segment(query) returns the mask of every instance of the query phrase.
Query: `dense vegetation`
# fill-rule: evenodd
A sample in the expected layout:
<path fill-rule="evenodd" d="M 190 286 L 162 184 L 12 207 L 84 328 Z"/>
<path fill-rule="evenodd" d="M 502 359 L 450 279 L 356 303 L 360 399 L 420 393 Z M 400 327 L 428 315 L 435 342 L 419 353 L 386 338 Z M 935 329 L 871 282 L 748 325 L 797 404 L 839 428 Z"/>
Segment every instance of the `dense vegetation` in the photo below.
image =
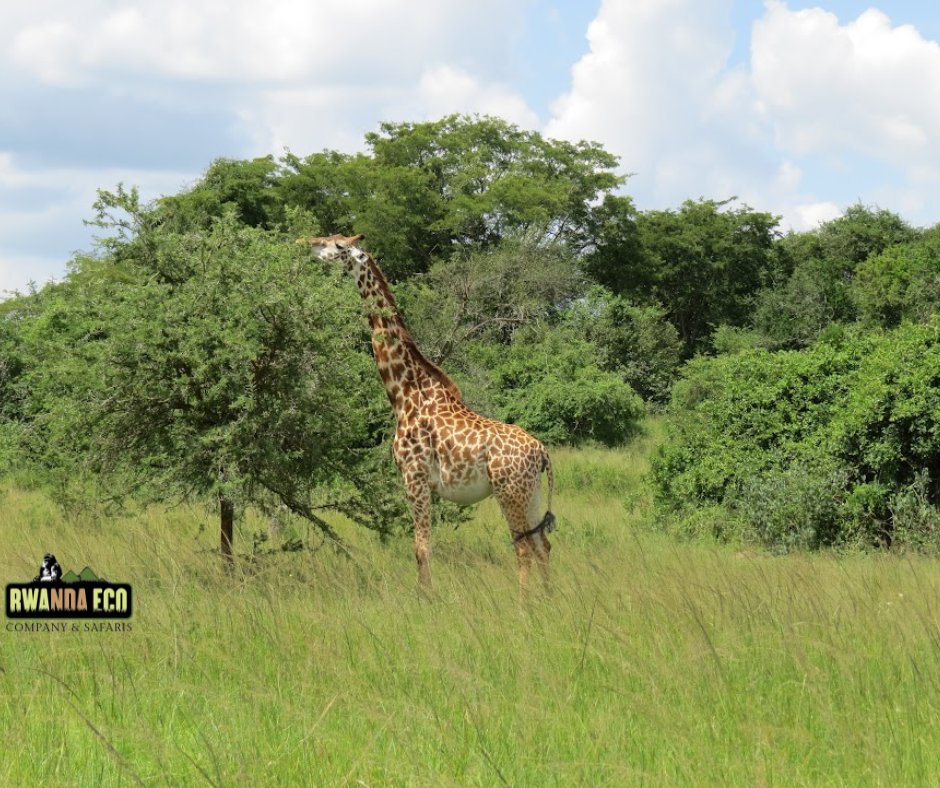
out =
<path fill-rule="evenodd" d="M 874 333 L 853 330 L 819 341 L 803 352 L 754 350 L 693 361 L 675 388 L 672 404 L 672 438 L 659 455 L 653 476 L 663 501 L 691 518 L 695 528 L 713 528 L 718 535 L 758 540 L 778 549 L 803 548 L 849 543 L 940 547 L 940 514 L 935 507 L 940 461 L 940 319 L 925 324 Z M 701 518 L 702 507 L 724 505 L 719 517 Z"/>
<path fill-rule="evenodd" d="M 319 232 L 362 233 L 392 281 L 405 317 L 425 354 L 454 374 L 471 407 L 526 427 L 550 443 L 622 445 L 636 434 L 644 413 L 665 411 L 670 428 L 651 475 L 662 522 L 682 532 L 759 542 L 780 550 L 840 544 L 936 546 L 940 496 L 940 322 L 940 229 L 916 230 L 888 211 L 857 205 L 813 232 L 780 234 L 776 217 L 730 200 L 689 200 L 675 210 L 637 211 L 615 172 L 618 161 L 596 144 L 557 142 L 494 119 L 454 116 L 432 123 L 385 124 L 366 138 L 366 151 L 215 161 L 193 187 L 142 206 L 134 190 L 101 191 L 94 220 L 103 233 L 95 249 L 74 258 L 66 279 L 0 303 L 0 473 L 49 489 L 66 508 L 191 497 L 216 502 L 224 533 L 249 505 L 270 511 L 289 510 L 331 533 L 326 513 L 334 510 L 385 535 L 407 526 L 406 508 L 386 454 L 392 419 L 377 384 L 355 289 L 293 242 L 299 235 Z"/>

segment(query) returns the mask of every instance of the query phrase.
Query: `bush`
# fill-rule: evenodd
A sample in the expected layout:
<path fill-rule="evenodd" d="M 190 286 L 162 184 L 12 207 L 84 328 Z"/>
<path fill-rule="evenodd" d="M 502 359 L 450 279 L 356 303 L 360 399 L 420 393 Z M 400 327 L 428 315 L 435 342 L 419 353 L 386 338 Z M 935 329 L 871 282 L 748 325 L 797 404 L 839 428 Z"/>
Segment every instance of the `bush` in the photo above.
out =
<path fill-rule="evenodd" d="M 785 282 L 763 289 L 756 297 L 752 321 L 755 328 L 765 339 L 763 344 L 771 348 L 788 349 L 802 349 L 813 343 L 827 327 L 836 322 L 848 322 L 856 319 L 856 311 L 848 289 L 850 274 L 841 262 L 810 259 L 801 262 Z"/>
<path fill-rule="evenodd" d="M 492 415 L 505 421 L 518 424 L 550 444 L 576 444 L 592 440 L 608 445 L 618 445 L 633 435 L 645 410 L 642 400 L 619 376 L 599 368 L 596 361 L 596 348 L 564 329 L 519 331 L 509 346 L 478 345 L 471 351 L 475 362 L 486 371 Z"/>
<path fill-rule="evenodd" d="M 735 327 L 721 324 L 712 334 L 712 343 L 716 354 L 730 354 L 767 347 L 767 338 L 757 330 Z"/>
<path fill-rule="evenodd" d="M 868 334 L 849 332 L 830 342 L 820 342 L 803 352 L 747 350 L 732 355 L 692 361 L 675 389 L 670 407 L 672 418 L 670 434 L 653 462 L 653 479 L 659 505 L 674 512 L 722 504 L 746 525 L 750 536 L 776 549 L 804 548 L 858 541 L 890 544 L 909 515 L 911 489 L 921 490 L 921 500 L 935 512 L 940 499 L 940 319 L 922 326 L 906 325 L 892 332 Z M 918 514 L 915 526 L 904 527 L 919 533 L 935 520 Z"/>
<path fill-rule="evenodd" d="M 597 346 L 599 363 L 603 369 L 619 374 L 629 386 L 648 402 L 662 405 L 668 402 L 671 388 L 677 378 L 683 349 L 678 333 L 667 317 L 665 310 L 658 306 L 637 306 L 600 288 L 595 288 L 585 299 L 574 307 L 568 316 L 569 323 L 583 336 Z"/>
<path fill-rule="evenodd" d="M 847 208 L 844 215 L 806 233 L 792 233 L 778 240 L 775 246 L 777 275 L 788 271 L 787 278 L 775 282 L 758 293 L 751 318 L 752 326 L 764 335 L 766 347 L 802 349 L 817 341 L 832 323 L 850 323 L 858 318 L 858 302 L 854 280 L 867 261 L 897 246 L 912 243 L 920 234 L 898 216 L 888 211 L 856 204 Z"/>
<path fill-rule="evenodd" d="M 729 497 L 728 507 L 745 527 L 745 537 L 761 543 L 780 553 L 798 549 L 814 549 L 835 544 L 844 540 L 841 518 L 847 484 L 848 473 L 842 468 L 825 469 L 794 462 L 789 466 L 745 479 L 739 491 Z"/>
<path fill-rule="evenodd" d="M 940 553 L 940 511 L 931 501 L 931 481 L 927 473 L 919 472 L 913 483 L 893 495 L 890 502 L 894 531 L 894 543 L 903 547 L 907 547 L 934 554 Z"/>

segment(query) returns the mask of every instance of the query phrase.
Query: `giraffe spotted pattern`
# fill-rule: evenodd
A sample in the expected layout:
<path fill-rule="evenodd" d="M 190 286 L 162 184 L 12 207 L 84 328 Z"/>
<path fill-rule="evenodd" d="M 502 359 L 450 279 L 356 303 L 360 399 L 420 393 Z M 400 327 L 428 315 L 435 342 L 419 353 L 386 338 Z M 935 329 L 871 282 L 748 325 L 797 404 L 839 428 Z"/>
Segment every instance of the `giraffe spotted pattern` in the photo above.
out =
<path fill-rule="evenodd" d="M 551 461 L 543 445 L 523 429 L 479 415 L 464 405 L 459 388 L 444 372 L 421 354 L 398 312 L 390 287 L 374 259 L 357 245 L 363 236 L 331 236 L 306 239 L 320 259 L 342 262 L 355 281 L 367 309 L 376 364 L 398 422 L 392 452 L 403 479 L 414 518 L 415 550 L 420 584 L 430 587 L 431 530 L 431 494 L 467 506 L 494 494 L 507 521 L 517 555 L 520 588 L 525 591 L 533 558 L 548 584 L 550 544 L 546 534 L 554 526 L 551 504 L 553 481 Z M 547 478 L 547 511 L 541 517 L 540 482 L 543 471 Z"/>

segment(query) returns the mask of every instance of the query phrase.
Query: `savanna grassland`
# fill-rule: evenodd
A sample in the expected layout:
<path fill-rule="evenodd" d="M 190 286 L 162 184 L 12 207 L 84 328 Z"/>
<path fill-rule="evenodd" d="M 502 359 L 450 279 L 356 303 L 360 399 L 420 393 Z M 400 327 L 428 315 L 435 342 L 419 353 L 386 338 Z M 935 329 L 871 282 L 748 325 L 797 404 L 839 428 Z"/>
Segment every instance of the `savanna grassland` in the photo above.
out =
<path fill-rule="evenodd" d="M 652 510 L 642 480 L 660 429 L 655 424 L 626 449 L 556 450 L 558 531 L 553 542 L 554 593 L 546 595 L 535 581 L 528 604 L 518 599 L 513 554 L 494 502 L 479 505 L 471 522 L 435 531 L 434 598 L 418 598 L 410 543 L 403 537 L 381 542 L 366 531 L 336 523 L 351 547 L 347 558 L 327 546 L 295 553 L 249 548 L 266 523 L 250 513 L 239 522 L 237 567 L 229 574 L 218 557 L 214 511 L 198 508 L 148 509 L 109 518 L 64 513 L 43 493 L 7 486 L 0 490 L 0 574 L 6 583 L 31 578 L 44 551 L 54 551 L 65 568 L 88 564 L 107 577 L 133 583 L 136 603 L 131 632 L 2 632 L 0 651 L 0 785 L 32 785 L 50 781 L 71 785 L 504 784 L 923 785 L 940 783 L 940 563 L 912 554 L 816 552 L 776 557 L 744 547 L 678 542 L 649 527 Z M 307 535 L 295 522 L 283 538 Z"/>

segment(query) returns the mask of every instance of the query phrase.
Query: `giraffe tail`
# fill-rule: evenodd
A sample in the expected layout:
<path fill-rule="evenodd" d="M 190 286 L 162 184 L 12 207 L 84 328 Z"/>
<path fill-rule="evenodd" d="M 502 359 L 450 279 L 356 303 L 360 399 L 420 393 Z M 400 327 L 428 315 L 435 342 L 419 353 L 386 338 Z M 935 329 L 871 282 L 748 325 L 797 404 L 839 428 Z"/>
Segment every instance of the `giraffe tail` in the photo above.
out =
<path fill-rule="evenodd" d="M 555 529 L 555 517 L 551 510 L 552 499 L 554 483 L 554 475 L 551 461 L 547 451 L 542 447 L 542 471 L 546 473 L 547 487 L 547 511 L 538 527 L 549 533 Z"/>

